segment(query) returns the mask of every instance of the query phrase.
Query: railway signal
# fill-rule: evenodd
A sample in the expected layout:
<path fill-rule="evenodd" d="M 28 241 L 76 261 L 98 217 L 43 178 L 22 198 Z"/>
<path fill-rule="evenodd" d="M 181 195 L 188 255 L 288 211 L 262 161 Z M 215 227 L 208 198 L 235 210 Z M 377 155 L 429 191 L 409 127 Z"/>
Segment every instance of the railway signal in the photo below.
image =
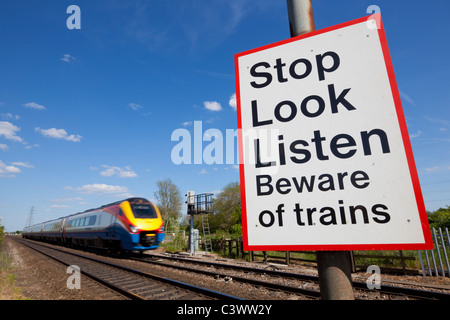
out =
<path fill-rule="evenodd" d="M 212 206 L 213 202 L 212 199 L 213 193 L 206 193 L 195 195 L 195 191 L 187 191 L 186 198 L 187 196 L 187 214 L 190 215 L 189 245 L 189 250 L 191 254 L 195 254 L 196 246 L 198 235 L 198 229 L 196 233 L 194 226 L 194 215 L 200 215 L 201 219 L 203 232 L 204 240 L 205 251 L 211 253 L 212 251 L 212 245 L 209 226 L 208 214 L 212 212 Z"/>

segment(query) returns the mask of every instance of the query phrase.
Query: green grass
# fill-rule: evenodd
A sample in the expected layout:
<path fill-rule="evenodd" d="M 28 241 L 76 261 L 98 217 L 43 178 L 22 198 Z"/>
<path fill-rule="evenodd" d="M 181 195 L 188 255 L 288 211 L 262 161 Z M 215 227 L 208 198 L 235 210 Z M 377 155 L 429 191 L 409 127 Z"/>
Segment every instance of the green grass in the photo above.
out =
<path fill-rule="evenodd" d="M 12 265 L 13 260 L 12 256 L 9 252 L 4 245 L 0 244 L 0 300 L 22 300 L 26 299 L 21 293 L 21 289 L 16 286 L 16 277 L 14 273 L 14 269 Z"/>

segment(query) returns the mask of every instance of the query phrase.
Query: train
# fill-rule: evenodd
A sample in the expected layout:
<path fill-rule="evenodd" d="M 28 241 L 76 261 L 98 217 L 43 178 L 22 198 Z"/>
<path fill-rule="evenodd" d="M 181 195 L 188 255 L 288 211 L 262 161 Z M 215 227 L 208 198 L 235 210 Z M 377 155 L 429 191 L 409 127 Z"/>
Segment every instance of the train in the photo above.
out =
<path fill-rule="evenodd" d="M 21 236 L 28 239 L 57 243 L 70 246 L 77 246 L 103 248 L 115 252 L 140 252 L 157 249 L 165 237 L 164 224 L 158 207 L 146 199 L 134 197 L 112 203 L 56 219 L 25 227 Z"/>

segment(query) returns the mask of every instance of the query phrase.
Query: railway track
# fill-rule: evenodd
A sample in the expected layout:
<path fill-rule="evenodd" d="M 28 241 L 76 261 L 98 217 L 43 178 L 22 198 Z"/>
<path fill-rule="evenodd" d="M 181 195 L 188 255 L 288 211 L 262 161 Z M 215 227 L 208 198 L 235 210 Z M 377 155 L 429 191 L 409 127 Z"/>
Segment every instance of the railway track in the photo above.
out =
<path fill-rule="evenodd" d="M 14 240 L 46 256 L 67 266 L 75 265 L 79 267 L 81 273 L 132 300 L 214 300 L 218 299 L 223 300 L 242 300 L 239 298 L 218 292 L 145 272 L 140 271 L 113 263 L 57 248 L 30 241 L 16 239 Z"/>
<path fill-rule="evenodd" d="M 238 272 L 245 274 L 256 275 L 271 276 L 272 272 L 269 270 L 264 270 L 235 265 L 230 265 L 211 262 L 197 261 L 193 261 L 186 259 L 181 259 L 170 257 L 165 257 L 161 259 L 160 255 L 150 255 L 150 258 L 141 258 L 132 257 L 133 260 L 162 266 L 209 276 L 217 280 L 222 279 L 225 281 L 229 280 L 248 284 L 262 288 L 266 288 L 270 290 L 277 290 L 306 297 L 310 299 L 320 299 L 320 293 L 318 290 L 310 289 L 300 286 L 291 286 L 273 282 L 257 279 L 243 275 L 239 275 Z M 161 262 L 162 259 L 168 259 L 174 261 L 181 261 L 190 264 L 196 264 L 201 266 L 189 267 L 185 265 L 173 264 Z M 307 285 L 311 284 L 311 280 L 308 276 L 302 278 L 300 274 L 295 276 L 300 276 L 301 280 L 305 281 Z M 233 273 L 225 273 L 223 269 L 230 269 L 234 271 Z"/>
<path fill-rule="evenodd" d="M 147 254 L 145 258 L 132 258 L 135 260 L 183 270 L 223 278 L 231 278 L 236 281 L 269 288 L 276 290 L 280 290 L 303 295 L 315 299 L 320 298 L 319 285 L 319 280 L 318 276 L 263 269 L 233 264 L 228 264 L 190 259 L 189 258 Z M 450 300 L 450 294 L 437 291 L 432 291 L 401 286 L 396 286 L 381 284 L 381 288 L 376 290 L 368 289 L 366 282 L 353 281 L 353 285 L 357 299 L 365 299 L 362 297 L 370 296 L 374 293 L 387 295 L 388 299 L 407 299 L 430 300 Z M 268 278 L 285 279 L 284 283 L 297 281 L 291 285 L 280 284 L 279 282 L 265 281 L 254 279 L 262 276 Z M 183 262 L 184 265 L 163 262 L 160 260 Z M 189 267 L 184 264 L 188 264 L 197 265 L 194 267 Z M 233 270 L 232 274 L 224 270 Z M 246 276 L 239 276 L 239 272 Z"/>
<path fill-rule="evenodd" d="M 192 274 L 202 275 L 210 281 L 229 283 L 244 284 L 255 288 L 259 291 L 283 292 L 287 293 L 280 299 L 320 299 L 319 285 L 317 276 L 256 268 L 241 265 L 199 260 L 185 257 L 154 254 L 146 254 L 142 255 L 133 255 L 120 259 L 120 264 L 133 264 L 132 268 L 138 268 L 142 270 L 148 269 L 145 265 L 153 267 L 157 266 L 166 271 L 170 269 L 178 270 L 183 281 L 189 277 L 196 279 L 190 283 L 198 283 L 200 278 Z M 365 282 L 353 281 L 356 299 L 363 300 L 383 299 L 388 300 L 394 299 L 437 300 L 450 300 L 450 296 L 448 293 L 396 286 L 382 284 L 380 290 L 369 290 Z M 166 299 L 206 299 L 207 297 L 196 298 L 192 295 L 183 296 L 177 293 L 171 294 L 168 289 L 164 289 L 159 296 L 152 293 L 154 298 Z M 220 294 L 214 299 L 230 299 L 234 296 Z M 103 257 L 107 260 L 114 261 L 114 266 L 117 259 L 110 257 Z M 103 261 L 104 269 L 106 264 L 112 263 Z M 160 271 L 150 271 L 155 274 Z M 255 299 L 250 297 L 245 296 L 245 298 Z M 125 263 L 129 260 L 133 263 Z M 107 274 L 112 274 L 108 270 Z M 86 269 L 82 266 L 81 270 Z M 127 269 L 129 267 L 120 267 Z M 149 274 L 146 271 L 142 273 Z"/>

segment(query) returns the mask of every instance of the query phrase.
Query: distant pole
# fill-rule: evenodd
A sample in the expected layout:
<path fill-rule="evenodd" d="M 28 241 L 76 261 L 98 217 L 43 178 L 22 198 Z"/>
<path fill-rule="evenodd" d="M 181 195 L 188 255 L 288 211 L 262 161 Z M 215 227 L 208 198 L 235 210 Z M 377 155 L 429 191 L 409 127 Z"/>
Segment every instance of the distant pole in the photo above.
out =
<path fill-rule="evenodd" d="M 27 227 L 31 226 L 33 222 L 34 207 L 32 206 L 30 210 L 29 217 L 28 215 L 26 226 Z"/>
<path fill-rule="evenodd" d="M 354 296 L 351 275 L 351 261 L 349 251 L 319 251 L 317 254 L 317 263 L 318 267 L 321 296 L 322 300 L 354 300 Z M 287 0 L 287 4 L 291 37 L 315 31 L 315 26 L 311 0 Z"/>
<path fill-rule="evenodd" d="M 194 216 L 196 212 L 195 203 L 195 192 L 193 191 L 188 191 L 186 195 L 187 197 L 187 202 L 186 200 L 187 206 L 187 213 L 190 217 L 189 241 L 189 251 L 193 256 L 195 253 L 195 249 L 194 228 Z"/>
<path fill-rule="evenodd" d="M 189 249 L 191 254 L 194 255 L 195 253 L 195 247 L 194 230 L 194 215 L 192 212 L 190 215 L 190 223 L 189 240 Z"/>

